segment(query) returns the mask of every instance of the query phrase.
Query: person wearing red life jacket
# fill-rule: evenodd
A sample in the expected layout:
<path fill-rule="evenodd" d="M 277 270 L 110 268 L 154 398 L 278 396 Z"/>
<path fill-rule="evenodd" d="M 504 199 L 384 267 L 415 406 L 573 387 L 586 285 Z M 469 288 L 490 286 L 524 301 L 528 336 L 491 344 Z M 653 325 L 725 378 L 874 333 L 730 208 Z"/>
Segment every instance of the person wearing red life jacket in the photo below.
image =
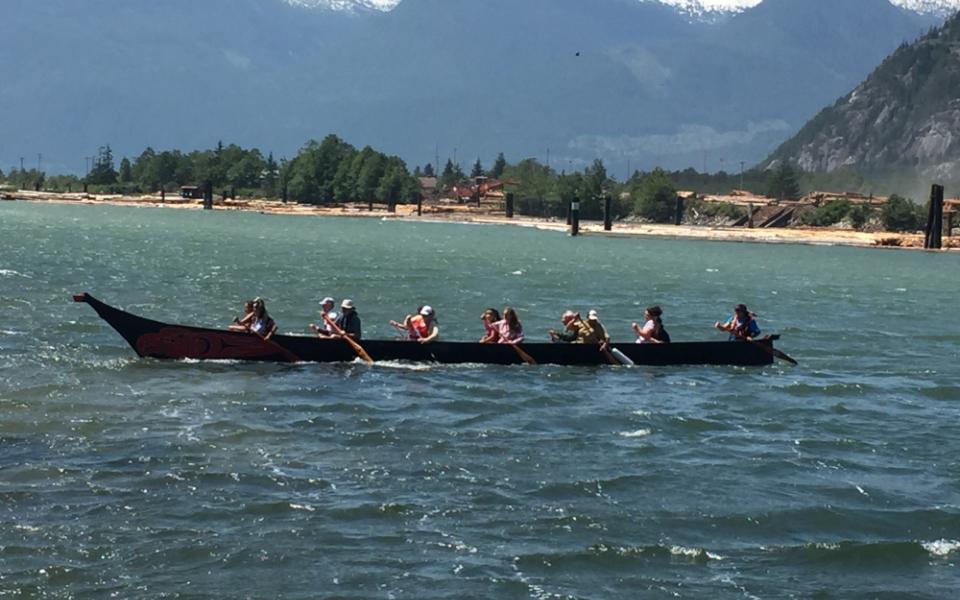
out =
<path fill-rule="evenodd" d="M 426 305 L 420 307 L 415 315 L 407 315 L 402 323 L 391 321 L 390 324 L 399 329 L 407 331 L 409 340 L 421 343 L 429 343 L 439 338 L 439 330 L 434 309 Z"/>
<path fill-rule="evenodd" d="M 760 335 L 761 331 L 755 319 L 755 315 L 749 311 L 745 304 L 739 304 L 734 308 L 734 313 L 725 323 L 715 322 L 715 328 L 731 333 L 729 339 L 731 341 L 741 340 L 750 341 Z"/>

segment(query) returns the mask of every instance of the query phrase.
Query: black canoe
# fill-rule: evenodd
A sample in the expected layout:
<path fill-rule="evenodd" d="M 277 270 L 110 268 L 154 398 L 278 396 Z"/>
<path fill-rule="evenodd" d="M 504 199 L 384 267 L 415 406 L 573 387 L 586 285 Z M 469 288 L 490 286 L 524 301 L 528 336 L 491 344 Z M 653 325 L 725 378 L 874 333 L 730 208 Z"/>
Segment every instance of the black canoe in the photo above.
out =
<path fill-rule="evenodd" d="M 253 334 L 167 324 L 134 315 L 106 304 L 85 293 L 74 297 L 74 301 L 87 303 L 126 340 L 139 356 L 162 359 L 224 359 L 271 362 L 347 362 L 357 359 L 355 351 L 343 340 L 322 340 L 315 337 L 276 335 L 268 342 Z M 652 344 L 619 343 L 614 346 L 638 365 L 714 365 L 759 366 L 772 364 L 775 351 L 772 343 L 779 336 L 771 336 L 766 339 L 748 343 L 723 341 Z M 362 340 L 362 346 L 375 361 L 398 361 L 452 363 L 524 364 L 524 359 L 512 348 L 506 345 L 439 341 L 424 345 L 415 342 L 388 340 Z M 608 365 L 614 357 L 591 345 L 532 342 L 522 344 L 522 349 L 539 364 L 572 365 Z"/>

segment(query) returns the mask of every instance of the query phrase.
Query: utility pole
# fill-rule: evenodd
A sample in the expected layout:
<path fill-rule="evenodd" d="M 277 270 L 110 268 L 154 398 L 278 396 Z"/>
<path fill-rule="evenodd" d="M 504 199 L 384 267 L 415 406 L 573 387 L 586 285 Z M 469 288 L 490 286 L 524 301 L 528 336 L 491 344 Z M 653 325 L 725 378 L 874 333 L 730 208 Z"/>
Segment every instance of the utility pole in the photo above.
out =
<path fill-rule="evenodd" d="M 41 172 L 42 172 L 42 153 L 38 153 L 38 171 Z"/>
<path fill-rule="evenodd" d="M 549 170 L 550 164 L 550 150 L 549 146 L 546 150 L 546 166 Z"/>
<path fill-rule="evenodd" d="M 741 160 L 740 163 L 740 189 L 743 190 L 744 188 L 744 169 L 745 161 Z"/>
<path fill-rule="evenodd" d="M 20 159 L 20 168 L 21 174 L 24 170 L 24 157 L 21 156 Z"/>

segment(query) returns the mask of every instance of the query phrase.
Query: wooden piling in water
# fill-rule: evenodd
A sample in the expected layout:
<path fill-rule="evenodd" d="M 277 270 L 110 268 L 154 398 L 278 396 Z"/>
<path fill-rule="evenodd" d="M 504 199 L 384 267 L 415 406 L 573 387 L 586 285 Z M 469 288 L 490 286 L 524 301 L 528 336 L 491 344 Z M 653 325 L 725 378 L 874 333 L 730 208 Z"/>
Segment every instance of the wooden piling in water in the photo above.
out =
<path fill-rule="evenodd" d="M 506 218 L 511 219 L 514 217 L 514 196 L 513 192 L 508 192 L 505 197 L 505 214 Z"/>
<path fill-rule="evenodd" d="M 679 226 L 682 222 L 683 213 L 684 209 L 684 203 L 683 198 L 679 195 L 677 195 L 675 201 L 674 225 Z"/>
<path fill-rule="evenodd" d="M 942 249 L 942 243 L 944 192 L 943 186 L 934 184 L 931 189 L 930 201 L 928 207 L 928 217 L 924 245 L 924 249 Z"/>
<path fill-rule="evenodd" d="M 603 214 L 604 220 L 603 225 L 604 231 L 612 231 L 612 197 L 609 195 L 605 195 L 603 199 L 604 202 L 603 207 Z"/>
<path fill-rule="evenodd" d="M 570 213 L 571 235 L 572 237 L 576 237 L 579 233 L 579 215 L 580 205 L 579 201 L 575 199 L 570 206 Z"/>
<path fill-rule="evenodd" d="M 417 216 L 422 216 L 422 206 L 423 198 L 422 194 L 418 194 L 417 205 Z"/>
<path fill-rule="evenodd" d="M 213 210 L 213 186 L 211 181 L 206 181 L 204 186 L 203 201 L 203 206 L 204 210 Z"/>

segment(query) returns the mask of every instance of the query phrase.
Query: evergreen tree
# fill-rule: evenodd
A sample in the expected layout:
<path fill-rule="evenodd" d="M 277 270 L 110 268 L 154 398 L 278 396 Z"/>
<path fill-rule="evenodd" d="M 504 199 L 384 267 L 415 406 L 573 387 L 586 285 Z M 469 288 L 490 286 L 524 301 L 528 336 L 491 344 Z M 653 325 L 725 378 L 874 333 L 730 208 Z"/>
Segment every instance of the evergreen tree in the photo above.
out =
<path fill-rule="evenodd" d="M 781 200 L 796 200 L 800 198 L 800 189 L 796 172 L 787 160 L 782 160 L 773 174 L 768 188 L 767 195 L 769 197 Z"/>
<path fill-rule="evenodd" d="M 87 181 L 92 184 L 103 185 L 116 184 L 118 176 L 114 166 L 112 151 L 109 145 L 99 147 L 97 156 L 93 168 L 87 176 Z"/>
<path fill-rule="evenodd" d="M 260 176 L 260 183 L 261 189 L 266 196 L 271 197 L 276 196 L 277 190 L 277 182 L 279 174 L 279 166 L 275 160 L 272 152 L 270 152 Z"/>
<path fill-rule="evenodd" d="M 507 165 L 504 155 L 501 151 L 497 157 L 493 166 L 489 173 L 490 177 L 499 179 L 502 175 Z"/>
<path fill-rule="evenodd" d="M 456 170 L 452 161 L 449 158 L 440 177 L 440 185 L 443 187 L 448 188 L 457 183 L 458 179 L 456 174 Z"/>
<path fill-rule="evenodd" d="M 423 176 L 428 177 L 435 177 L 435 173 L 434 168 L 432 164 L 428 162 L 425 166 L 423 170 Z"/>
<path fill-rule="evenodd" d="M 420 167 L 419 165 L 415 167 L 414 174 L 415 177 L 420 177 L 422 176 L 422 172 Z"/>
<path fill-rule="evenodd" d="M 484 175 L 484 171 L 479 157 L 478 157 L 472 168 L 471 175 L 472 179 L 473 178 L 479 177 Z"/>
<path fill-rule="evenodd" d="M 132 171 L 131 164 L 128 158 L 125 157 L 121 160 L 119 174 L 119 178 L 120 182 L 125 183 L 130 183 L 133 179 L 132 175 Z"/>

